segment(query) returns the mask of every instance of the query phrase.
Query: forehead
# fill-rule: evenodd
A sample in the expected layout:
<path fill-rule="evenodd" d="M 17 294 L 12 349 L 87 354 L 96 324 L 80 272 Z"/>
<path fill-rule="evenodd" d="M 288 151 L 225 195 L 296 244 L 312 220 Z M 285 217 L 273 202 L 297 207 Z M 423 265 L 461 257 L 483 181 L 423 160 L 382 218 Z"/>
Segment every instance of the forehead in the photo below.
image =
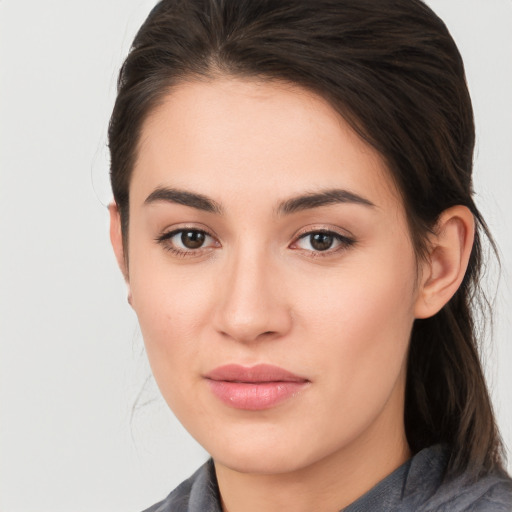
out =
<path fill-rule="evenodd" d="M 385 201 L 398 202 L 398 196 L 388 169 L 379 153 L 360 138 L 342 117 L 323 98 L 297 86 L 279 82 L 262 82 L 234 79 L 219 79 L 210 81 L 197 81 L 183 83 L 174 88 L 150 114 L 143 125 L 138 148 L 138 154 L 130 189 L 131 201 L 141 203 L 156 186 L 168 186 L 189 188 L 222 201 L 236 196 L 245 191 L 255 194 L 284 198 L 320 188 L 344 188 L 355 193 L 364 192 L 376 205 Z"/>

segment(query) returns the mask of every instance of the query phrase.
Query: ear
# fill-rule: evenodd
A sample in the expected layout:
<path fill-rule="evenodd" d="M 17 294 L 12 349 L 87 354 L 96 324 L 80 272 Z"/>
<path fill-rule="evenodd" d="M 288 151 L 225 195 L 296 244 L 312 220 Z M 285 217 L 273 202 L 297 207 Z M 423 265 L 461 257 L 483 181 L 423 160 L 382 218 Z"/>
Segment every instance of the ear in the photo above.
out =
<path fill-rule="evenodd" d="M 128 275 L 128 271 L 125 256 L 121 226 L 121 222 L 119 210 L 116 203 L 112 202 L 108 207 L 110 216 L 110 240 L 120 269 L 127 283 L 129 282 Z"/>
<path fill-rule="evenodd" d="M 435 228 L 435 234 L 431 237 L 429 251 L 425 262 L 422 267 L 419 292 L 415 306 L 415 318 L 427 318 L 436 314 L 453 296 L 462 282 L 467 268 L 474 240 L 474 217 L 466 206 L 457 205 L 446 210 L 440 216 Z"/>

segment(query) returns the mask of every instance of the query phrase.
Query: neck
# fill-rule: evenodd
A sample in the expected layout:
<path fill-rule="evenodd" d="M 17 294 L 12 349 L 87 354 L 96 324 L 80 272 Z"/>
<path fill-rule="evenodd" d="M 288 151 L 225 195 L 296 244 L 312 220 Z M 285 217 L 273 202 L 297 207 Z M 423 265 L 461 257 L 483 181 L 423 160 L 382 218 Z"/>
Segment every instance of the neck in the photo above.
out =
<path fill-rule="evenodd" d="M 272 474 L 262 474 L 242 473 L 215 462 L 215 466 L 224 512 L 254 512 L 263 510 L 270 512 L 289 510 L 296 512 L 337 512 L 352 503 L 405 462 L 410 456 L 402 419 L 396 422 L 396 410 L 394 415 L 383 414 L 366 432 L 349 445 L 307 466 L 288 473 Z"/>

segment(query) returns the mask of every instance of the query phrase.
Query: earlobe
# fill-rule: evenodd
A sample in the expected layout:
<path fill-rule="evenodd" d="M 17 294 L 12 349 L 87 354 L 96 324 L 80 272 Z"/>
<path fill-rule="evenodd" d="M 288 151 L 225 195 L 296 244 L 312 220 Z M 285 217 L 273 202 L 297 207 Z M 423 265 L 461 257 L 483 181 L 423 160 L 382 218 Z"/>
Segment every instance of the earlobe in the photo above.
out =
<path fill-rule="evenodd" d="M 474 217 L 466 206 L 457 205 L 446 210 L 440 216 L 435 229 L 435 233 L 432 237 L 428 255 L 423 266 L 418 296 L 415 306 L 415 318 L 427 318 L 436 314 L 453 296 L 462 282 L 467 268 L 474 240 Z"/>
<path fill-rule="evenodd" d="M 120 214 L 116 202 L 111 202 L 108 208 L 110 216 L 110 238 L 117 262 L 126 282 L 128 283 L 128 274 L 124 250 Z M 130 301 L 130 293 L 129 295 L 129 303 Z"/>

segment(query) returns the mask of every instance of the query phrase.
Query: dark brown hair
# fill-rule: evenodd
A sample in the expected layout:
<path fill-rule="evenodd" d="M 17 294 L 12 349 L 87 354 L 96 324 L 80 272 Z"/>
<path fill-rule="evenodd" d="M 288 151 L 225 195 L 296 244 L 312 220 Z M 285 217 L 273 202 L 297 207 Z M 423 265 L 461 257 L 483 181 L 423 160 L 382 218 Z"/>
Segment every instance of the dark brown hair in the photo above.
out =
<path fill-rule="evenodd" d="M 439 442 L 450 448 L 449 476 L 469 470 L 479 474 L 502 467 L 502 449 L 478 354 L 474 308 L 481 300 L 479 282 L 482 265 L 481 234 L 489 236 L 484 222 L 472 199 L 472 164 L 475 135 L 472 108 L 460 54 L 444 23 L 420 0 L 163 0 L 155 7 L 139 31 L 119 74 L 118 93 L 109 128 L 112 189 L 120 212 L 125 243 L 129 218 L 129 186 L 142 125 L 149 114 L 178 83 L 228 76 L 285 81 L 299 85 L 323 97 L 350 123 L 357 133 L 382 154 L 404 200 L 412 237 L 419 258 L 424 254 L 426 238 L 443 210 L 455 205 L 466 205 L 476 218 L 477 232 L 467 271 L 459 291 L 435 317 L 415 321 L 411 335 L 405 405 L 405 429 L 412 452 Z"/>

